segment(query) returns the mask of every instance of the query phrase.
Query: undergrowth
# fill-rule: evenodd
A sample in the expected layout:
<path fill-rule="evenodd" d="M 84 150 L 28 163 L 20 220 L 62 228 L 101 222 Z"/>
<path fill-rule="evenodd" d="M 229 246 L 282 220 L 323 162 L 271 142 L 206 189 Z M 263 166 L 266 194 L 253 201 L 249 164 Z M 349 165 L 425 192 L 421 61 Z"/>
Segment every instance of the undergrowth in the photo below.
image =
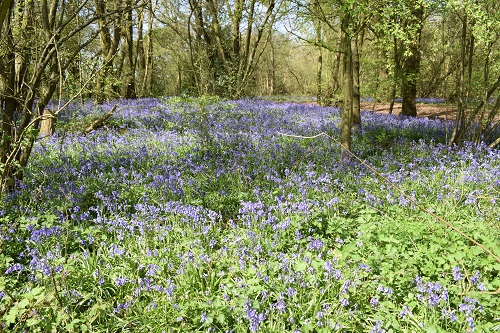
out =
<path fill-rule="evenodd" d="M 207 98 L 193 99 L 120 101 L 112 125 L 83 136 L 79 128 L 112 107 L 105 104 L 99 111 L 89 104 L 77 106 L 63 115 L 55 136 L 38 142 L 22 185 L 2 201 L 0 236 L 1 247 L 0 308 L 2 330 L 12 332 L 87 332 L 248 332 L 487 332 L 500 329 L 500 263 L 468 240 L 417 207 L 415 203 L 436 214 L 499 256 L 500 226 L 499 192 L 500 151 L 469 145 L 449 149 L 444 143 L 449 126 L 440 121 L 398 118 L 364 113 L 362 128 L 354 132 L 354 152 L 364 162 L 338 163 L 338 145 L 326 136 L 300 140 L 283 134 L 310 136 L 323 132 L 337 139 L 340 110 L 309 105 L 248 100 L 230 101 Z M 380 174 L 374 174 L 364 163 L 373 166 Z"/>

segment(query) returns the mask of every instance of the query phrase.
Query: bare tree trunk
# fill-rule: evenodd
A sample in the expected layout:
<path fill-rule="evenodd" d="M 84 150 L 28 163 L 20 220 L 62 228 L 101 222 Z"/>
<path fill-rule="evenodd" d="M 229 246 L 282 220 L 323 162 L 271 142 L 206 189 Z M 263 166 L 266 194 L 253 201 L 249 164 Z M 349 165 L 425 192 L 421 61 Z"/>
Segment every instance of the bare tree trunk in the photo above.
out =
<path fill-rule="evenodd" d="M 323 60 L 322 47 L 318 47 L 317 69 L 316 76 L 317 96 L 317 103 L 323 106 L 322 78 L 323 62 Z M 320 40 L 321 38 L 321 32 L 317 30 L 317 39 Z"/>
<path fill-rule="evenodd" d="M 0 91 L 2 115 L 1 151 L 0 161 L 4 166 L 12 152 L 11 142 L 15 140 L 13 128 L 14 124 L 14 115 L 18 107 L 18 103 L 15 97 L 16 86 L 15 77 L 15 57 L 13 44 L 12 31 L 10 24 L 10 15 L 7 15 L 5 22 L 5 26 L 4 30 L 7 36 L 6 41 L 8 44 L 8 51 L 5 59 L 5 63 L 1 60 L 3 72 L 0 76 L 0 87 L 3 91 Z M 11 175 L 4 175 L 3 179 L 10 178 Z M 0 26 L 1 31 L 2 26 Z"/>
<path fill-rule="evenodd" d="M 409 54 L 404 56 L 403 57 L 403 66 L 404 73 L 402 77 L 402 108 L 401 115 L 414 117 L 417 115 L 416 104 L 415 104 L 417 89 L 417 80 L 420 69 L 421 56 L 420 53 L 420 41 L 422 29 L 423 13 L 423 8 L 418 4 L 411 8 L 410 15 L 405 25 L 412 26 L 416 26 L 416 30 L 415 35 L 409 36 L 410 40 L 408 48 Z"/>
<path fill-rule="evenodd" d="M 113 20 L 113 35 L 111 32 L 111 22 L 107 22 L 106 19 L 108 11 L 107 5 L 115 5 L 118 9 L 121 6 L 115 1 L 94 0 L 96 1 L 96 11 L 100 18 L 98 20 L 100 31 L 101 52 L 103 60 L 103 65 L 101 70 L 97 79 L 96 98 L 97 103 L 102 103 L 106 98 L 110 97 L 110 92 L 114 92 L 118 91 L 117 84 L 113 81 L 114 77 L 113 72 L 114 62 L 120 42 L 122 34 L 122 21 L 120 16 Z M 106 80 L 111 80 L 112 80 L 111 84 L 107 83 Z"/>
<path fill-rule="evenodd" d="M 390 95 L 390 103 L 389 114 L 392 114 L 394 106 L 396 95 L 398 78 L 399 80 L 401 73 L 401 62 L 400 51 L 398 45 L 398 41 L 396 37 L 394 37 L 393 42 L 393 53 L 394 69 L 392 85 Z"/>
<path fill-rule="evenodd" d="M 353 125 L 359 126 L 361 125 L 360 104 L 360 85 L 359 70 L 360 72 L 359 56 L 358 39 L 363 37 L 359 34 L 353 37 L 351 42 L 352 56 L 352 62 L 353 84 L 353 108 L 352 115 L 353 113 L 352 121 Z"/>
<path fill-rule="evenodd" d="M 13 0 L 3 0 L 0 5 L 0 30 L 6 17 L 10 9 L 12 4 L 13 4 Z"/>
<path fill-rule="evenodd" d="M 349 28 L 351 19 L 349 14 L 346 12 L 342 18 L 342 34 L 343 74 L 343 105 L 341 121 L 341 148 L 340 161 L 349 161 L 351 157 L 350 150 L 351 152 L 351 134 L 353 106 L 353 72 L 352 49 L 352 38 L 349 34 Z"/>
<path fill-rule="evenodd" d="M 127 98 L 136 98 L 136 92 L 135 75 L 136 63 L 134 60 L 133 51 L 134 47 L 133 38 L 133 11 L 131 6 L 131 2 L 132 1 L 128 0 L 126 4 L 127 5 L 127 9 L 125 17 L 125 50 L 124 54 L 125 74 L 124 87 L 121 89 L 123 90 L 122 97 Z"/>
<path fill-rule="evenodd" d="M 459 90 L 458 95 L 459 93 L 457 104 L 457 113 L 451 138 L 450 137 L 449 147 L 459 142 L 463 133 L 463 128 L 465 124 L 465 109 L 466 105 L 464 94 L 464 83 L 466 64 L 466 50 L 467 28 L 467 17 L 465 16 L 462 21 L 461 49 L 461 59 L 460 64 L 461 64 L 457 83 Z"/>
<path fill-rule="evenodd" d="M 151 96 L 152 92 L 152 81 L 153 75 L 152 77 L 153 69 L 153 43 L 152 39 L 154 11 L 156 7 L 156 3 L 153 9 L 152 0 L 149 0 L 148 9 L 149 7 L 148 16 L 148 29 L 147 33 L 148 39 L 148 43 L 146 57 L 146 62 L 143 87 L 144 85 L 144 96 Z"/>
<path fill-rule="evenodd" d="M 136 47 L 135 60 L 134 60 L 138 76 L 136 86 L 137 91 L 136 94 L 140 97 L 144 97 L 144 93 L 145 87 L 144 88 L 146 69 L 146 53 L 144 47 L 144 8 L 140 8 L 137 12 L 137 38 Z"/>

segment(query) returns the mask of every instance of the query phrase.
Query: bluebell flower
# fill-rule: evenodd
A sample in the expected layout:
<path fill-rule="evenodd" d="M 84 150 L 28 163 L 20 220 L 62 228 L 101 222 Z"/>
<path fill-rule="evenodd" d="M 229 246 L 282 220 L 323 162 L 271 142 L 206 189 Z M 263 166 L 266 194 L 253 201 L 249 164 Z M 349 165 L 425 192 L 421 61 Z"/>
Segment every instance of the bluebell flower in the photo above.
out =
<path fill-rule="evenodd" d="M 370 266 L 369 268 L 366 264 L 362 263 L 360 265 L 359 263 L 359 268 L 360 268 L 368 272 L 371 271 Z"/>
<path fill-rule="evenodd" d="M 325 269 L 328 273 L 332 273 L 334 269 L 332 264 L 330 260 L 327 260 L 324 267 Z"/>
<path fill-rule="evenodd" d="M 463 276 L 460 270 L 460 268 L 459 266 L 455 266 L 453 269 L 453 275 L 454 281 L 458 281 L 463 279 Z"/>
<path fill-rule="evenodd" d="M 20 272 L 24 270 L 24 266 L 22 264 L 18 263 L 16 263 L 7 268 L 7 269 L 4 274 L 10 274 L 14 272 Z"/>
<path fill-rule="evenodd" d="M 245 316 L 249 321 L 249 327 L 250 331 L 255 333 L 258 329 L 261 322 L 263 322 L 266 318 L 266 314 L 264 313 L 259 313 L 254 309 L 253 309 L 249 300 L 247 299 L 245 306 L 246 310 L 246 314 Z"/>
<path fill-rule="evenodd" d="M 470 277 L 470 281 L 474 284 L 472 285 L 477 285 L 480 281 L 480 272 L 478 271 L 476 271 L 475 274 Z"/>
<path fill-rule="evenodd" d="M 115 284 L 118 286 L 122 286 L 128 282 L 127 278 L 125 277 L 119 277 L 115 278 Z"/>
<path fill-rule="evenodd" d="M 147 270 L 146 272 L 146 276 L 155 276 L 156 274 L 160 269 L 160 267 L 158 265 L 154 264 L 148 264 Z"/>
<path fill-rule="evenodd" d="M 275 304 L 274 306 L 278 311 L 281 315 L 286 309 L 286 305 L 283 298 L 280 298 Z"/>
<path fill-rule="evenodd" d="M 373 333 L 385 333 L 386 331 L 386 330 L 382 328 L 382 324 L 383 324 L 381 320 L 377 320 L 376 324 L 374 326 L 370 332 Z"/>
<path fill-rule="evenodd" d="M 129 308 L 132 304 L 131 301 L 127 301 L 123 303 L 119 303 L 114 309 L 114 313 L 117 313 L 123 310 L 125 310 Z"/>
<path fill-rule="evenodd" d="M 408 305 L 405 305 L 398 315 L 400 317 L 404 318 L 409 315 L 410 315 L 411 317 L 412 313 Z"/>
<path fill-rule="evenodd" d="M 288 289 L 287 287 L 287 296 L 290 297 L 294 297 L 296 294 L 296 292 L 294 288 L 293 287 L 289 287 Z"/>
<path fill-rule="evenodd" d="M 316 317 L 318 319 L 322 319 L 324 315 L 322 311 L 318 311 Z"/>

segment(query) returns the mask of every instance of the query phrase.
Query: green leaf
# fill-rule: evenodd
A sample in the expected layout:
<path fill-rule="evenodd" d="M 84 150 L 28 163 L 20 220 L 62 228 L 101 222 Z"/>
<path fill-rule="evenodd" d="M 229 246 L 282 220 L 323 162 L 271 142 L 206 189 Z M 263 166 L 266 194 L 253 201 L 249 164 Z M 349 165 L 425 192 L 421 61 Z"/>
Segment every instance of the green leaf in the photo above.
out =
<path fill-rule="evenodd" d="M 43 288 L 39 287 L 35 287 L 29 292 L 23 295 L 26 299 L 37 299 L 40 297 L 36 297 L 42 294 Z"/>
<path fill-rule="evenodd" d="M 306 262 L 297 262 L 295 265 L 295 270 L 301 272 L 299 271 L 303 271 L 307 269 L 308 265 Z"/>
<path fill-rule="evenodd" d="M 21 301 L 20 300 L 16 306 L 17 308 L 22 309 L 26 308 L 26 306 L 28 306 L 30 302 L 29 303 L 29 299 L 25 298 L 24 297 Z"/>
<path fill-rule="evenodd" d="M 217 318 L 217 322 L 221 323 L 219 324 L 224 324 L 226 323 L 226 319 L 224 315 L 224 313 L 223 315 L 222 313 L 218 315 Z"/>

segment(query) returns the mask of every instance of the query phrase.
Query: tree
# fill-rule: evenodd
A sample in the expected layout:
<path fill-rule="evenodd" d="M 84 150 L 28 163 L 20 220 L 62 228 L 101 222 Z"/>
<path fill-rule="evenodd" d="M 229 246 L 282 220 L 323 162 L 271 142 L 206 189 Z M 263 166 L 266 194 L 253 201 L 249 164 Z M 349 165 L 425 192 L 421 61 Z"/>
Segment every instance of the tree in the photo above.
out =
<path fill-rule="evenodd" d="M 401 115 L 406 116 L 411 116 L 415 117 L 417 113 L 415 101 L 417 96 L 417 81 L 420 69 L 421 56 L 420 47 L 420 40 L 424 19 L 424 3 L 421 1 L 410 1 L 404 3 L 402 25 L 403 31 L 407 34 L 400 40 L 401 48 L 399 48 L 401 63 L 401 85 L 402 107 Z"/>
<path fill-rule="evenodd" d="M 449 142 L 449 146 L 460 143 L 464 139 L 467 132 L 474 129 L 471 139 L 478 143 L 487 137 L 492 135 L 495 129 L 500 126 L 500 122 L 494 123 L 495 117 L 499 112 L 500 104 L 497 91 L 500 85 L 500 68 L 491 65 L 499 60 L 499 49 L 494 47 L 500 36 L 500 25 L 499 4 L 493 1 L 449 1 L 448 7 L 461 23 L 460 42 L 460 58 L 457 79 L 458 94 L 457 99 L 457 112 L 452 135 Z M 496 102 L 492 105 L 488 101 L 497 94 Z M 476 75 L 482 72 L 482 78 Z M 497 145 L 496 140 L 491 146 Z"/>
<path fill-rule="evenodd" d="M 0 101 L 2 117 L 2 127 L 0 149 L 1 172 L 0 179 L 0 191 L 13 188 L 16 180 L 21 180 L 36 138 L 40 122 L 43 118 L 44 111 L 63 79 L 66 72 L 85 48 L 97 37 L 99 31 L 91 28 L 91 24 L 103 18 L 90 4 L 88 0 L 74 1 L 42 0 L 37 2 L 31 1 L 11 1 L 0 29 Z M 77 38 L 78 33 L 87 28 L 86 40 L 78 40 L 76 49 L 70 48 L 65 52 L 65 47 Z M 120 14 L 119 11 L 106 13 L 111 16 Z"/>
<path fill-rule="evenodd" d="M 112 0 L 114 1 L 95 0 L 95 9 L 98 16 L 98 21 L 100 33 L 100 45 L 102 61 L 102 67 L 98 76 L 95 94 L 96 94 L 96 100 L 99 104 L 105 99 L 109 97 L 119 97 L 119 85 L 116 71 L 114 67 L 122 37 L 123 29 L 122 16 L 110 15 L 111 12 L 119 12 L 123 11 L 122 1 Z"/>
<path fill-rule="evenodd" d="M 214 94 L 235 97 L 244 95 L 265 49 L 268 45 L 274 23 L 282 0 L 272 0 L 265 2 L 254 0 L 221 1 L 217 0 L 189 0 L 188 8 L 174 1 L 164 2 L 165 13 L 159 20 L 169 28 L 175 30 L 187 43 L 189 49 L 191 69 L 197 89 L 197 94 Z M 179 22 L 185 22 L 185 28 L 179 26 Z"/>

